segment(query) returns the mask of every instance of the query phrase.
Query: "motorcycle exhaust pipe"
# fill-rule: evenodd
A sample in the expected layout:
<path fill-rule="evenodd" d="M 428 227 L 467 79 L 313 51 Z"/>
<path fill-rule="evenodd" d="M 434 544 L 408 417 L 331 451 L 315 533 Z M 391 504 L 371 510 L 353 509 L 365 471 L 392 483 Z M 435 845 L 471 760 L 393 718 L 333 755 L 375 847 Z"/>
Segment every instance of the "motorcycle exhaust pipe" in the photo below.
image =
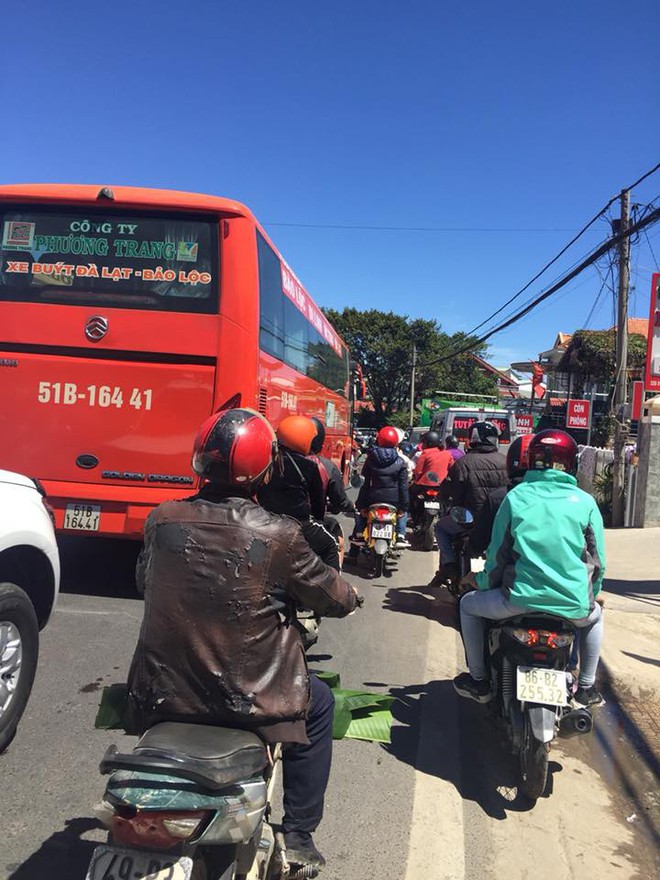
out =
<path fill-rule="evenodd" d="M 561 735 L 568 737 L 591 732 L 593 725 L 593 719 L 590 711 L 586 708 L 579 708 L 568 712 L 562 716 L 560 724 L 560 731 Z"/>

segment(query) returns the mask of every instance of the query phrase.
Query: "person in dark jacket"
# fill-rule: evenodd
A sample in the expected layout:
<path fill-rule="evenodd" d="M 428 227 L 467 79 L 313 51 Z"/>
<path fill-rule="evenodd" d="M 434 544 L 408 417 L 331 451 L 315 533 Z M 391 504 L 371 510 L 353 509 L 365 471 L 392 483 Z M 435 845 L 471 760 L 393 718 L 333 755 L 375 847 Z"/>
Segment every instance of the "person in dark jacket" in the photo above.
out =
<path fill-rule="evenodd" d="M 323 525 L 326 507 L 326 491 L 317 464 L 308 458 L 312 442 L 317 432 L 316 426 L 312 420 L 304 416 L 289 416 L 281 421 L 276 430 L 279 447 L 279 452 L 270 481 L 259 488 L 258 499 L 262 507 L 273 513 L 288 515 L 298 521 L 309 544 L 325 563 L 339 570 L 340 562 L 336 539 Z"/>
<path fill-rule="evenodd" d="M 453 506 L 465 507 L 476 517 L 488 499 L 490 491 L 500 488 L 506 488 L 508 481 L 506 466 L 506 459 L 498 450 L 498 428 L 490 422 L 482 421 L 472 424 L 468 451 L 465 456 L 456 461 L 450 470 L 440 490 L 442 498 Z M 439 569 L 429 586 L 437 586 L 456 574 L 456 560 L 451 538 L 460 531 L 461 526 L 455 523 L 450 515 L 439 518 L 436 527 L 436 538 L 440 552 L 440 562 Z"/>
<path fill-rule="evenodd" d="M 267 421 L 253 410 L 235 409 L 214 414 L 202 426 L 194 444 L 193 470 L 206 480 L 197 495 L 184 500 L 163 502 L 147 519 L 137 578 L 144 591 L 144 618 L 129 675 L 129 695 L 137 725 L 142 731 L 160 721 L 184 721 L 250 730 L 270 744 L 283 743 L 284 833 L 288 861 L 301 866 L 321 866 L 325 863 L 311 838 L 321 819 L 332 754 L 333 697 L 326 684 L 309 675 L 298 632 L 291 622 L 296 601 L 326 616 L 343 617 L 356 609 L 357 593 L 313 552 L 295 520 L 270 513 L 259 506 L 253 494 L 272 472 L 276 436 Z"/>
<path fill-rule="evenodd" d="M 343 564 L 345 544 L 344 534 L 341 525 L 334 515 L 341 513 L 355 515 L 355 505 L 347 496 L 341 471 L 332 460 L 321 454 L 325 440 L 326 434 L 325 426 L 321 420 L 316 417 L 311 417 L 317 432 L 312 442 L 308 458 L 316 464 L 324 487 L 326 503 L 326 512 L 322 522 L 325 530 L 331 534 L 337 543 L 340 565 Z"/>
<path fill-rule="evenodd" d="M 397 452 L 398 438 L 396 430 L 392 427 L 386 426 L 380 430 L 377 436 L 377 445 L 370 450 L 362 471 L 364 482 L 359 491 L 356 506 L 359 512 L 356 516 L 355 539 L 360 540 L 366 524 L 365 512 L 371 504 L 379 502 L 396 506 L 399 516 L 397 522 L 397 547 L 410 547 L 406 537 L 407 512 L 409 507 L 409 500 L 407 467 Z M 350 557 L 355 558 L 357 552 L 352 546 Z"/>
<path fill-rule="evenodd" d="M 475 558 L 485 553 L 491 539 L 493 525 L 496 514 L 508 491 L 522 482 L 529 467 L 529 446 L 534 436 L 533 434 L 520 435 L 510 444 L 506 457 L 506 464 L 508 480 L 507 485 L 498 487 L 489 492 L 485 502 L 474 519 L 474 523 L 469 536 L 470 555 Z"/>

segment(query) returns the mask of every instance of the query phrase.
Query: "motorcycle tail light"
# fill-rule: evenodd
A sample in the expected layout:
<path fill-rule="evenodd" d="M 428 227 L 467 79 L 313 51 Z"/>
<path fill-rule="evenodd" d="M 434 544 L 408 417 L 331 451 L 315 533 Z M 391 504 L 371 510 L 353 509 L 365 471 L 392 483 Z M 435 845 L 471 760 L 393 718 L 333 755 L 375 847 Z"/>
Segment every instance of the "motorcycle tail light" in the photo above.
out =
<path fill-rule="evenodd" d="M 535 661 L 543 661 L 547 660 L 547 655 L 543 652 L 534 652 L 533 651 L 532 656 Z"/>
<path fill-rule="evenodd" d="M 211 813 L 204 811 L 189 812 L 153 811 L 137 811 L 132 815 L 123 815 L 115 814 L 112 818 L 110 826 L 114 844 L 143 848 L 153 848 L 161 850 L 168 850 L 193 837 L 203 823 L 205 823 Z"/>
<path fill-rule="evenodd" d="M 564 634 L 551 632 L 544 633 L 548 647 L 553 648 L 561 648 L 571 646 L 573 639 L 573 635 L 569 633 Z"/>
<path fill-rule="evenodd" d="M 537 630 L 531 629 L 515 628 L 509 630 L 509 633 L 518 641 L 530 647 L 538 644 L 539 640 L 539 634 Z"/>
<path fill-rule="evenodd" d="M 375 509 L 374 514 L 375 518 L 381 520 L 391 519 L 394 515 L 390 509 L 386 507 L 380 507 Z"/>
<path fill-rule="evenodd" d="M 439 494 L 438 490 L 427 490 L 425 494 L 429 497 L 435 497 Z"/>

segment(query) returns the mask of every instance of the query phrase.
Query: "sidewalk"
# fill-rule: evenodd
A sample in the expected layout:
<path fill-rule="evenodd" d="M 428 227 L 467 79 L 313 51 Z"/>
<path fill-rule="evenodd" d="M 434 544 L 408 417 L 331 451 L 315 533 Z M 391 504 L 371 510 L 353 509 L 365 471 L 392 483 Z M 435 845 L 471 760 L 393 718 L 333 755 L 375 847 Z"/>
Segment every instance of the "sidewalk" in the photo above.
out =
<path fill-rule="evenodd" d="M 660 528 L 606 530 L 606 573 L 603 587 L 605 598 L 605 637 L 601 656 L 609 682 L 623 706 L 656 758 L 660 761 Z"/>

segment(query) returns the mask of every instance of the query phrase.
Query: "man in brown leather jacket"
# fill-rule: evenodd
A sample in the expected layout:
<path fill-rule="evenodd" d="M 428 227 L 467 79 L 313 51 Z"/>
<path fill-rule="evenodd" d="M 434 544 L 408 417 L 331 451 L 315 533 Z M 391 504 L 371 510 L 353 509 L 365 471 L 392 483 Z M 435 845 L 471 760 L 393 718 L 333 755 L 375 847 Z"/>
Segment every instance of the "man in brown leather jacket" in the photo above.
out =
<path fill-rule="evenodd" d="M 276 445 L 271 425 L 255 411 L 240 409 L 221 412 L 209 418 L 200 428 L 193 454 L 193 469 L 208 481 L 189 500 L 164 502 L 148 517 L 137 575 L 144 589 L 144 620 L 129 675 L 130 700 L 143 729 L 160 720 L 188 720 L 252 730 L 269 743 L 283 742 L 284 834 L 289 863 L 321 867 L 325 863 L 311 836 L 321 820 L 332 752 L 333 697 L 326 685 L 309 674 L 299 634 L 291 622 L 297 603 L 322 615 L 341 617 L 356 609 L 356 593 L 335 570 L 325 565 L 311 549 L 295 520 L 266 512 L 253 500 L 256 489 L 270 472 Z"/>

